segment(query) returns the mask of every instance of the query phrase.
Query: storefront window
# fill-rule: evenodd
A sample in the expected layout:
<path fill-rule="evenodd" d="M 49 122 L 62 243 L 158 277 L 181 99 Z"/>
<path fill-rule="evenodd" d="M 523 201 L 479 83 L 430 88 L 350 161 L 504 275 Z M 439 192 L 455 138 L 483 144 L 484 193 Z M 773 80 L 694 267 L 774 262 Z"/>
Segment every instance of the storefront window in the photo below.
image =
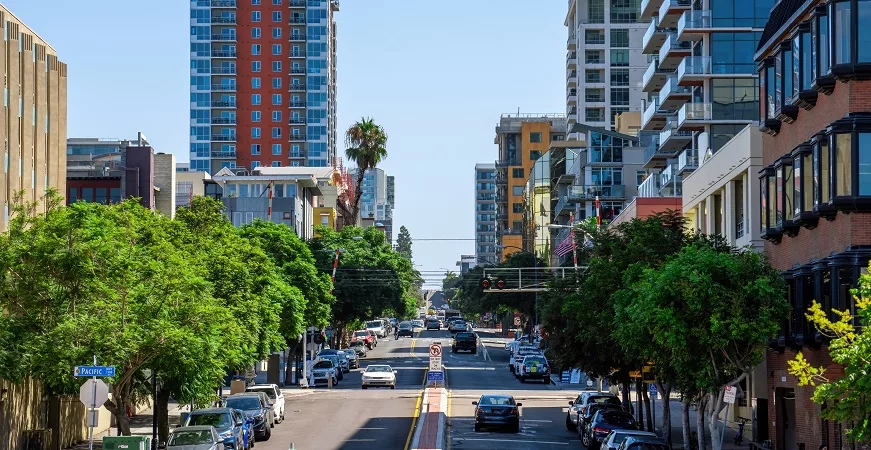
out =
<path fill-rule="evenodd" d="M 833 25 L 834 33 L 834 64 L 847 64 L 851 62 L 851 41 L 852 37 L 851 16 L 851 2 L 847 0 L 838 2 L 834 4 L 834 21 Z"/>
<path fill-rule="evenodd" d="M 851 168 L 852 164 L 852 149 L 851 145 L 852 139 L 851 133 L 839 133 L 834 135 L 833 143 L 835 147 L 833 152 L 834 159 L 833 161 L 835 169 L 835 196 L 850 196 L 852 193 L 851 187 L 852 177 L 852 172 Z"/>

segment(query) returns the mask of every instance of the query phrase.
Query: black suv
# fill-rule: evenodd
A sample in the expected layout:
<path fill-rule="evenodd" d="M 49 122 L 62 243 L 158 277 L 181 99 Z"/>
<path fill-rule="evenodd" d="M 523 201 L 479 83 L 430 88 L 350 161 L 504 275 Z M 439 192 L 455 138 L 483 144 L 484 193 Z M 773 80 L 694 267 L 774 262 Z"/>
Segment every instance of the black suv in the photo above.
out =
<path fill-rule="evenodd" d="M 473 354 L 477 354 L 477 337 L 474 333 L 470 332 L 460 332 L 456 333 L 452 347 L 452 352 L 455 353 L 461 350 L 465 350 L 469 351 Z"/>

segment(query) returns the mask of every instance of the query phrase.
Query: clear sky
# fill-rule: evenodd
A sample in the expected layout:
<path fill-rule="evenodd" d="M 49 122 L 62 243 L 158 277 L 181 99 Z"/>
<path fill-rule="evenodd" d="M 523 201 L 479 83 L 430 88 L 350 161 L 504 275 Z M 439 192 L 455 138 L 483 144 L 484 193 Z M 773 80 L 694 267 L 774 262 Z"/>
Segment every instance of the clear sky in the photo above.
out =
<path fill-rule="evenodd" d="M 396 208 L 394 212 L 394 236 L 404 224 L 414 238 L 463 238 L 467 241 L 417 241 L 413 246 L 415 263 L 421 271 L 455 270 L 460 254 L 474 254 L 474 164 L 495 161 L 494 128 L 502 112 L 565 112 L 566 0 L 343 0 L 336 18 L 338 26 L 338 129 L 343 130 L 362 116 L 370 116 L 387 129 L 389 156 L 381 167 L 396 178 Z M 141 130 L 158 151 L 175 153 L 181 162 L 188 161 L 189 135 L 189 0 L 122 1 L 112 0 L 1 0 L 3 4 L 51 44 L 69 66 L 69 137 L 133 138 Z"/>

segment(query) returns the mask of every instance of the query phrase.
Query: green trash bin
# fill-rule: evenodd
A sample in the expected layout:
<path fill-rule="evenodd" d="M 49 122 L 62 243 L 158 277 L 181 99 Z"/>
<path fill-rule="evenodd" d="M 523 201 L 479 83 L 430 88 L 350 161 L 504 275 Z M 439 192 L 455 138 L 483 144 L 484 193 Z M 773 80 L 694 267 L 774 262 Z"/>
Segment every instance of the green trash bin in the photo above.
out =
<path fill-rule="evenodd" d="M 102 445 L 103 450 L 150 450 L 150 444 L 151 438 L 147 436 L 105 436 Z"/>

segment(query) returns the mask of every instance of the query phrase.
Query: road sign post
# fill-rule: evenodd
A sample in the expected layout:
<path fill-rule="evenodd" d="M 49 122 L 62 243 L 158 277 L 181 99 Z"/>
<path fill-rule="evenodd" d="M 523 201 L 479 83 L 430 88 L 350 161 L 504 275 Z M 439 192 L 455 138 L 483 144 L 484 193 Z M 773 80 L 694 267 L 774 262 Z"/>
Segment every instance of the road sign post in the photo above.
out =
<path fill-rule="evenodd" d="M 650 383 L 648 386 L 649 393 L 651 398 L 652 406 L 652 413 L 654 432 L 656 428 L 656 404 L 655 402 L 658 395 L 657 387 L 654 383 Z M 668 401 L 665 398 L 664 401 Z"/>
<path fill-rule="evenodd" d="M 73 372 L 74 377 L 90 377 L 91 379 L 85 382 L 80 389 L 80 399 L 87 409 L 86 413 L 89 431 L 89 449 L 93 450 L 93 433 L 94 429 L 98 424 L 98 415 L 97 410 L 105 403 L 108 398 L 108 387 L 103 381 L 98 379 L 98 377 L 115 377 L 115 366 L 97 366 L 97 355 L 93 355 L 93 366 L 75 366 Z"/>
<path fill-rule="evenodd" d="M 437 384 L 444 380 L 444 376 L 442 364 L 442 346 L 438 341 L 430 345 L 429 350 L 430 359 L 429 364 L 429 369 L 427 377 L 428 382 Z"/>
<path fill-rule="evenodd" d="M 725 386 L 725 390 L 723 400 L 727 404 L 726 415 L 723 421 L 723 428 L 721 431 L 721 447 L 724 439 L 725 429 L 727 425 L 727 421 L 730 410 L 735 401 L 737 392 L 737 386 Z"/>

